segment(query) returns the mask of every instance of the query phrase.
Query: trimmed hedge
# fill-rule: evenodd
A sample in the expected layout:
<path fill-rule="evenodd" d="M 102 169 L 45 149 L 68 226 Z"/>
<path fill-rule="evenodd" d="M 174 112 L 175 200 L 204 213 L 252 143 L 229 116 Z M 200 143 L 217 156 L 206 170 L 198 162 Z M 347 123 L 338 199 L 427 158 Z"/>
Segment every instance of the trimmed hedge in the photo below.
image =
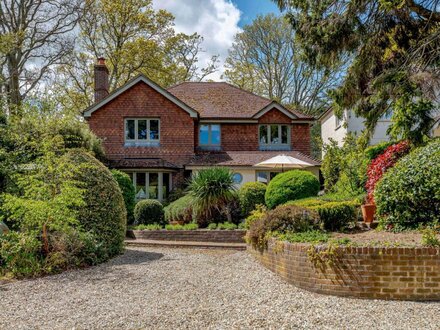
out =
<path fill-rule="evenodd" d="M 171 203 L 167 206 L 164 209 L 165 218 L 166 222 L 171 222 L 175 221 L 185 223 L 183 224 L 190 223 L 193 219 L 193 212 L 192 205 L 193 199 L 190 195 L 186 195 L 182 197 Z"/>
<path fill-rule="evenodd" d="M 420 224 L 432 223 L 436 221 L 440 221 L 440 139 L 436 139 L 424 147 L 418 148 L 398 161 L 396 165 L 388 170 L 377 184 L 374 194 L 374 198 L 377 206 L 377 212 L 380 217 L 382 222 L 388 226 L 398 229 L 415 228 Z"/>
<path fill-rule="evenodd" d="M 241 187 L 238 192 L 238 196 L 240 204 L 241 211 L 243 216 L 246 217 L 251 213 L 251 211 L 255 209 L 258 204 L 264 205 L 265 201 L 265 194 L 267 186 L 260 182 L 248 182 Z"/>
<path fill-rule="evenodd" d="M 101 256 L 101 261 L 116 255 L 123 251 L 126 228 L 126 211 L 122 194 L 120 189 L 116 181 L 109 170 L 100 162 L 87 152 L 80 150 L 71 150 L 66 154 L 67 160 L 75 164 L 77 169 L 74 174 L 74 180 L 81 182 L 84 190 L 84 196 L 85 205 L 80 208 L 78 214 L 78 219 L 85 232 L 89 231 L 93 233 L 98 241 L 102 246 L 102 251 L 105 255 Z"/>
<path fill-rule="evenodd" d="M 289 201 L 294 200 L 315 196 L 319 193 L 320 185 L 319 180 L 311 172 L 298 170 L 293 170 L 279 174 L 269 182 L 265 195 L 265 199 L 266 205 L 270 210 L 277 206 L 285 203 Z"/>
<path fill-rule="evenodd" d="M 159 201 L 151 199 L 146 199 L 138 202 L 135 207 L 134 212 L 135 224 L 142 224 L 146 225 L 151 224 L 160 224 L 164 222 L 164 214 L 163 205 Z"/>
<path fill-rule="evenodd" d="M 341 231 L 347 228 L 352 223 L 356 221 L 358 216 L 360 205 L 359 201 L 327 201 L 320 199 L 306 199 L 289 202 L 285 205 L 295 205 L 300 206 L 317 211 L 323 223 L 325 229 L 331 231 Z"/>
<path fill-rule="evenodd" d="M 129 175 L 121 171 L 113 169 L 111 172 L 114 178 L 117 182 L 121 190 L 123 196 L 126 209 L 127 213 L 127 224 L 133 224 L 134 220 L 134 210 L 136 202 L 135 199 L 135 189 Z"/>

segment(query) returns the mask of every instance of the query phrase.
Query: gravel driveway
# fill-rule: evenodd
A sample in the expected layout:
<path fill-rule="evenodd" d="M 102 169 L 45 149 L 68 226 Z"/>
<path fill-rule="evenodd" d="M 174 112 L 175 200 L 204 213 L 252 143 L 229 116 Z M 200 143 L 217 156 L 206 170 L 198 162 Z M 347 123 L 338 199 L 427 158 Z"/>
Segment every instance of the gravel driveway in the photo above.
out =
<path fill-rule="evenodd" d="M 74 271 L 38 279 L 11 283 L 0 286 L 0 329 L 132 329 L 148 328 L 152 329 L 265 328 L 358 329 L 440 329 L 440 303 L 391 302 L 340 298 L 315 294 L 293 287 L 262 267 L 244 252 L 204 250 L 187 250 L 148 248 L 129 248 L 125 254 L 106 264 L 84 270 Z"/>

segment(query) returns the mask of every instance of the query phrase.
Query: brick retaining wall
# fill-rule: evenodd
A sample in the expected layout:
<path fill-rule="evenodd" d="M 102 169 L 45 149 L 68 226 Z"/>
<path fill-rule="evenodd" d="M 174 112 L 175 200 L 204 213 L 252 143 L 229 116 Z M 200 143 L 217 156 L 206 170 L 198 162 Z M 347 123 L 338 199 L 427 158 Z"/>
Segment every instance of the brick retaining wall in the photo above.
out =
<path fill-rule="evenodd" d="M 230 243 L 244 243 L 245 230 L 132 230 L 133 237 L 129 232 L 127 236 L 132 237 L 137 239 L 152 240 L 177 241 L 207 242 Z"/>
<path fill-rule="evenodd" d="M 321 263 L 314 264 L 308 256 L 309 244 L 293 244 L 285 242 L 278 242 L 274 239 L 270 239 L 268 249 L 263 252 L 257 251 L 248 245 L 248 251 L 266 267 L 297 287 L 318 293 L 349 297 L 383 299 L 410 300 L 440 300 L 440 249 L 419 247 L 415 248 L 397 247 L 384 248 L 378 247 L 337 247 L 331 264 Z M 315 251 L 319 251 L 323 247 L 315 247 Z"/>

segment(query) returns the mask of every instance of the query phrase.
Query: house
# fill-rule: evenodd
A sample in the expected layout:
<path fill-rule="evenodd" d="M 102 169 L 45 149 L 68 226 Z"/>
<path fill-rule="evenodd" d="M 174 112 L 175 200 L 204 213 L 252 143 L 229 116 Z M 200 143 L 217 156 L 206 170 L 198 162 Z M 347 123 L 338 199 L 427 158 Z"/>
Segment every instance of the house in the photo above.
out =
<path fill-rule="evenodd" d="M 353 133 L 359 136 L 365 128 L 364 123 L 365 119 L 361 117 L 356 116 L 353 111 L 349 110 L 344 111 L 341 118 L 335 114 L 332 108 L 330 108 L 318 118 L 321 124 L 321 134 L 323 145 L 329 144 L 331 138 L 334 140 L 342 147 L 344 139 L 348 133 Z M 389 141 L 390 138 L 387 134 L 387 130 L 391 123 L 391 114 L 387 114 L 378 120 L 373 135 L 371 136 L 370 143 L 372 145 L 385 141 Z"/>
<path fill-rule="evenodd" d="M 318 175 L 319 162 L 310 157 L 310 125 L 314 122 L 314 118 L 284 107 L 278 103 L 256 95 L 223 82 L 188 82 L 164 89 L 143 75 L 138 76 L 109 94 L 108 89 L 108 70 L 103 59 L 99 59 L 95 67 L 95 103 L 85 110 L 83 114 L 93 132 L 102 139 L 108 161 L 108 166 L 127 172 L 131 177 L 136 188 L 136 198 L 165 199 L 173 188 L 183 184 L 193 171 L 213 166 L 226 166 L 232 169 L 237 186 L 250 181 L 268 182 L 279 171 L 253 167 L 255 164 L 280 154 L 290 155 L 314 165 L 308 169 Z"/>

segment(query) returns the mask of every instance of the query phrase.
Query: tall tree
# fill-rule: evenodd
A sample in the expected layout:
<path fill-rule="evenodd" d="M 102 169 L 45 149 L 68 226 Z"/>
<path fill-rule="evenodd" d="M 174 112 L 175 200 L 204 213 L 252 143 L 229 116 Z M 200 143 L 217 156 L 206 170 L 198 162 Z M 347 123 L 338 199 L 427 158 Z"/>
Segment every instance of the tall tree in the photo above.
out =
<path fill-rule="evenodd" d="M 240 87 L 282 102 L 300 107 L 305 111 L 311 113 L 316 113 L 326 105 L 326 90 L 335 85 L 338 81 L 337 70 L 333 68 L 315 69 L 303 60 L 303 51 L 295 39 L 295 31 L 285 18 L 270 14 L 265 16 L 258 16 L 251 24 L 244 27 L 243 32 L 237 34 L 227 59 L 225 77 L 232 83 Z M 333 66 L 337 68 L 338 64 Z"/>
<path fill-rule="evenodd" d="M 349 54 L 352 59 L 341 87 L 333 91 L 334 107 L 339 112 L 348 107 L 366 119 L 367 128 L 370 133 L 374 130 L 376 122 L 385 113 L 393 111 L 391 134 L 410 139 L 417 143 L 428 133 L 432 123 L 430 115 L 438 103 L 438 92 L 440 51 L 440 16 L 438 0 L 329 0 L 319 1 L 287 0 L 274 0 L 287 15 L 297 32 L 296 36 L 303 46 L 309 62 L 318 67 L 327 67 L 342 56 Z"/>
<path fill-rule="evenodd" d="M 62 62 L 66 54 L 72 51 L 74 43 L 70 33 L 75 27 L 82 12 L 83 5 L 81 0 L 1 0 L 0 5 L 0 40 L 10 39 L 11 43 L 0 59 L 0 66 L 3 83 L 1 87 L 2 95 L 6 96 L 10 112 L 16 112 L 21 102 L 39 83 L 49 72 L 53 66 Z"/>
<path fill-rule="evenodd" d="M 80 22 L 80 36 L 76 51 L 71 54 L 69 63 L 59 67 L 54 88 L 62 91 L 58 95 L 60 101 L 65 107 L 69 107 L 78 111 L 82 110 L 93 102 L 93 64 L 97 57 L 106 57 L 109 70 L 109 79 L 110 91 L 125 83 L 141 72 L 164 87 L 186 80 L 200 80 L 217 70 L 217 57 L 213 56 L 212 60 L 203 68 L 198 68 L 198 55 L 203 51 L 201 46 L 203 39 L 199 34 L 186 35 L 181 33 L 177 34 L 173 28 L 174 18 L 170 13 L 164 10 L 153 10 L 152 0 L 87 0 L 88 10 Z"/>

